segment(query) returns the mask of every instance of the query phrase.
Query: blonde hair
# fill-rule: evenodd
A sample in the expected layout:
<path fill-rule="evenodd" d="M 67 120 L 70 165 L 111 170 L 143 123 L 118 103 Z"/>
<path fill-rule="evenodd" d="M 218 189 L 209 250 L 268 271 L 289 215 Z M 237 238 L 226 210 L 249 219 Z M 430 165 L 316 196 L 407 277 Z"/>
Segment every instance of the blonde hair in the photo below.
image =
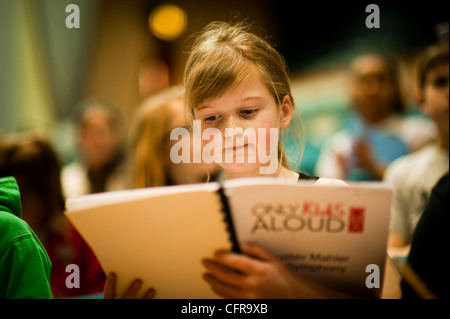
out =
<path fill-rule="evenodd" d="M 263 38 L 250 31 L 250 25 L 243 22 L 233 24 L 219 21 L 208 24 L 196 39 L 187 62 L 184 75 L 184 82 L 187 116 L 189 124 L 195 118 L 194 111 L 201 103 L 209 99 L 220 97 L 231 88 L 235 87 L 250 76 L 255 66 L 272 94 L 277 105 L 281 106 L 283 100 L 286 95 L 290 97 L 294 107 L 294 112 L 289 128 L 296 138 L 297 150 L 300 158 L 303 150 L 301 141 L 303 128 L 299 112 L 294 103 L 284 59 L 274 48 L 270 43 Z M 282 141 L 279 147 L 279 163 L 285 166 L 288 164 L 283 144 L 285 135 L 281 133 Z"/>
<path fill-rule="evenodd" d="M 168 180 L 166 160 L 163 155 L 167 153 L 165 147 L 169 137 L 172 117 L 170 105 L 177 100 L 183 101 L 183 93 L 182 88 L 178 86 L 174 86 L 156 95 L 149 98 L 142 103 L 137 112 L 133 122 L 130 136 L 131 170 L 132 181 L 133 187 L 139 188 L 157 186 L 164 186 L 168 184 Z"/>

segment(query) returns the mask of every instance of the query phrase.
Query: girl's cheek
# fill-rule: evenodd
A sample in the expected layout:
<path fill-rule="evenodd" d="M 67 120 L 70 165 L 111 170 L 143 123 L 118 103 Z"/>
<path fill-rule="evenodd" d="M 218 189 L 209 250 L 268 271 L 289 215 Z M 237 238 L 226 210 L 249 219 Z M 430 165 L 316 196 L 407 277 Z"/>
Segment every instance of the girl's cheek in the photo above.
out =
<path fill-rule="evenodd" d="M 201 143 L 202 147 L 205 147 L 206 145 L 213 146 L 218 148 L 222 148 L 222 142 L 223 136 L 221 132 L 217 130 L 208 129 L 204 129 L 199 136 L 195 136 L 199 139 L 201 139 Z"/>
<path fill-rule="evenodd" d="M 274 128 L 270 128 L 272 129 L 268 129 L 266 135 L 266 155 L 272 155 L 275 150 L 278 150 L 278 129 Z"/>
<path fill-rule="evenodd" d="M 217 130 L 210 130 L 206 129 L 202 131 L 201 138 L 201 152 L 202 156 L 207 158 L 208 161 L 212 159 L 215 163 L 221 163 L 222 161 L 223 138 L 221 132 Z"/>
<path fill-rule="evenodd" d="M 257 141 L 256 147 L 258 151 L 259 152 L 263 152 L 264 157 L 265 156 L 269 156 L 273 151 L 278 149 L 278 128 L 258 128 L 260 129 L 256 129 L 257 135 L 256 141 Z"/>

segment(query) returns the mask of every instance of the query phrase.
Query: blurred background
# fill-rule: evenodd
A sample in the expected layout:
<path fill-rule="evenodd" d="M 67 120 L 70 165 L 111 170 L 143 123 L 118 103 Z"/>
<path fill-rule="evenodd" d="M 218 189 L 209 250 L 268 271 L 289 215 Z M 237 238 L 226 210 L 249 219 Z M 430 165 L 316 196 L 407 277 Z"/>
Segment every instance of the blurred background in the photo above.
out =
<path fill-rule="evenodd" d="M 415 84 L 414 65 L 417 55 L 423 48 L 448 36 L 448 18 L 443 1 L 333 1 L 308 3 L 279 0 L 266 1 L 254 0 L 236 0 L 218 1 L 196 0 L 185 1 L 121 0 L 0 0 L 0 135 L 34 129 L 42 131 L 51 137 L 64 163 L 70 162 L 77 152 L 74 140 L 73 110 L 80 101 L 93 96 L 110 100 L 122 109 L 125 121 L 129 121 L 143 99 L 169 85 L 181 83 L 184 68 L 193 34 L 214 20 L 246 19 L 262 29 L 286 60 L 292 84 L 294 98 L 304 121 L 307 143 L 302 165 L 305 171 L 312 171 L 320 148 L 326 137 L 340 129 L 349 107 L 345 85 L 347 64 L 358 54 L 369 51 L 388 53 L 399 58 L 401 74 L 402 93 L 411 111 L 417 111 L 413 93 Z M 366 5 L 376 3 L 380 9 L 380 29 L 366 28 Z M 80 28 L 66 28 L 66 20 L 71 13 L 65 10 L 69 4 L 79 5 Z"/>

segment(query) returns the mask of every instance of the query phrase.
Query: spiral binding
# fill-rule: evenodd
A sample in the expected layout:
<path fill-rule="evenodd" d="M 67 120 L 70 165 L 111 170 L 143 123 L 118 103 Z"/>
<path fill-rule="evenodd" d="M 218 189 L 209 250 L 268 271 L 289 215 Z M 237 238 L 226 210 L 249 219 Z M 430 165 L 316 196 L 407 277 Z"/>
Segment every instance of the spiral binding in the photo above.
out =
<path fill-rule="evenodd" d="M 222 210 L 224 214 L 224 220 L 227 226 L 226 228 L 229 234 L 229 238 L 231 242 L 232 246 L 232 251 L 236 253 L 241 253 L 241 250 L 237 238 L 233 222 L 231 211 L 229 204 L 228 198 L 225 194 L 225 190 L 223 184 L 220 184 L 220 186 L 217 192 L 219 194 L 222 205 Z"/>

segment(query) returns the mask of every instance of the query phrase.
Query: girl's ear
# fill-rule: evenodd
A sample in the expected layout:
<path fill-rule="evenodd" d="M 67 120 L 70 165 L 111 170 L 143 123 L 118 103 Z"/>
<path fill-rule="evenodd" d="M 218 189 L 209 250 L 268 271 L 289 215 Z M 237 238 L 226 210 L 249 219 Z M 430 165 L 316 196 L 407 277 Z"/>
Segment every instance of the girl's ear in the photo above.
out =
<path fill-rule="evenodd" d="M 293 113 L 293 105 L 291 99 L 289 95 L 285 95 L 282 103 L 280 115 L 280 129 L 286 129 L 289 125 L 292 119 Z"/>

